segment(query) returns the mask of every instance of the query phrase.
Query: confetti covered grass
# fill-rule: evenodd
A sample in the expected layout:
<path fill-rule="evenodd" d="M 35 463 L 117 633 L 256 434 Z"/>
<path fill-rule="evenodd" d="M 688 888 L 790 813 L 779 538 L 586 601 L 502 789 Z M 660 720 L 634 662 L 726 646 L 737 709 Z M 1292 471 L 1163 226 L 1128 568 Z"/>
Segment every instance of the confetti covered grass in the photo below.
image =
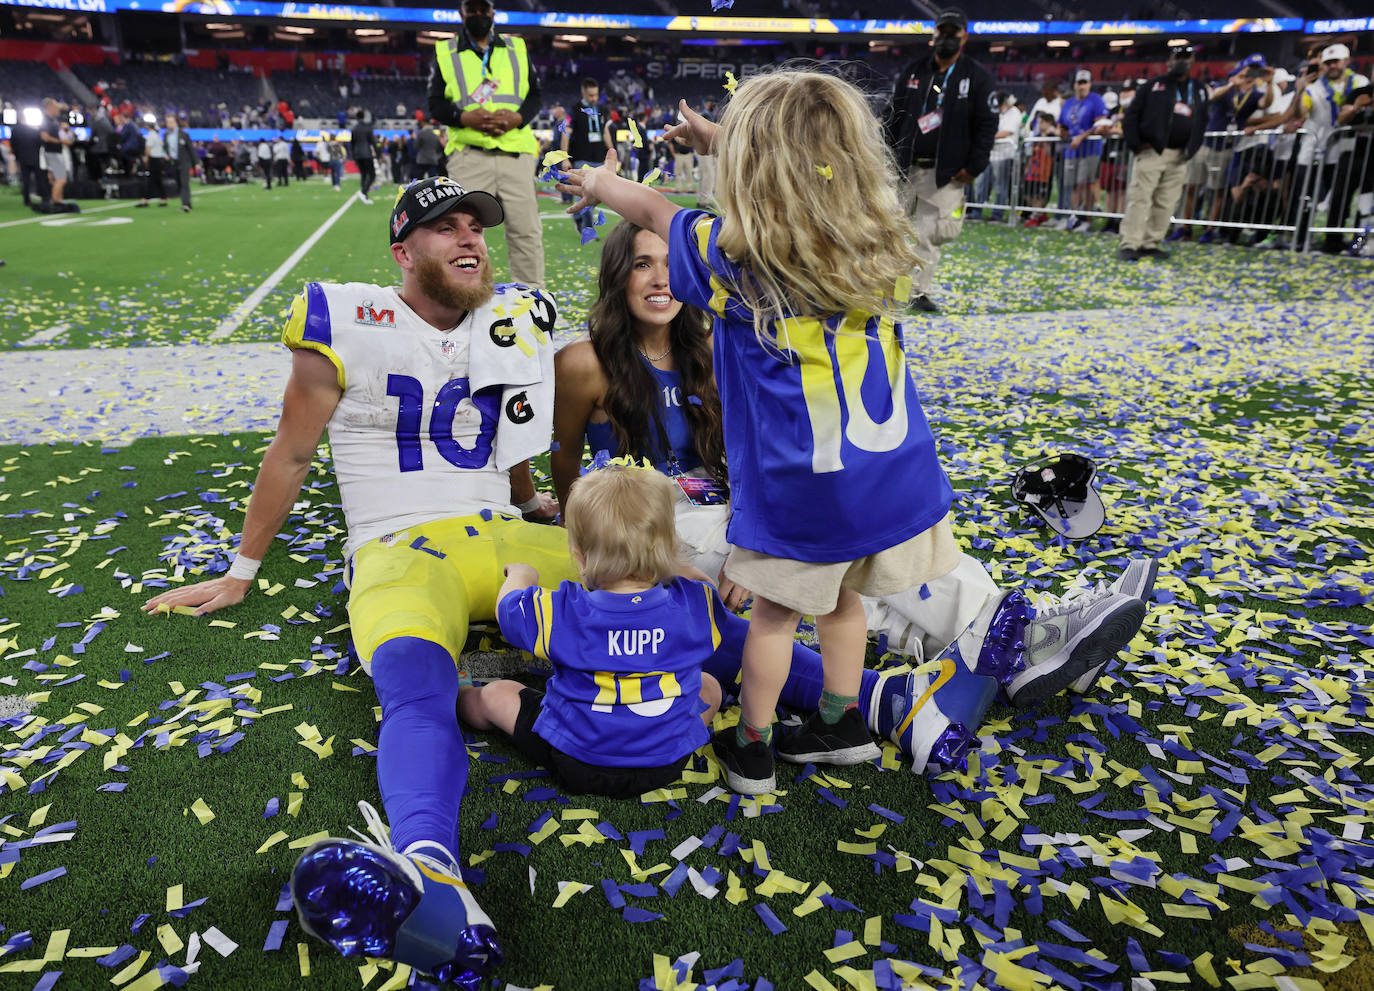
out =
<path fill-rule="evenodd" d="M 1023 712 L 994 707 L 967 774 L 915 779 L 887 751 L 876 765 L 830 771 L 781 765 L 778 795 L 732 799 L 704 753 L 680 784 L 632 803 L 564 796 L 495 735 L 474 735 L 462 857 L 510 957 L 497 982 L 513 988 L 1007 988 L 1366 988 L 1374 984 L 1374 847 L 1370 843 L 1374 746 L 1368 709 L 1374 649 L 1371 388 L 1363 371 L 1374 348 L 1370 269 L 1355 263 L 1186 245 L 1172 262 L 1116 266 L 1110 239 L 972 225 L 947 251 L 937 293 L 950 316 L 912 325 L 911 361 L 958 495 L 958 533 L 1001 583 L 1055 592 L 1087 565 L 1110 580 L 1130 554 L 1157 554 L 1162 572 L 1145 628 L 1091 692 Z M 339 580 L 341 519 L 328 451 L 324 448 L 248 602 L 208 619 L 142 616 L 137 607 L 155 589 L 225 569 L 270 423 L 224 422 L 186 435 L 154 416 L 159 385 L 128 375 L 94 424 L 54 418 L 36 428 L 0 407 L 4 437 L 57 442 L 0 447 L 0 715 L 0 768 L 0 987 L 57 987 L 399 988 L 416 979 L 403 967 L 345 960 L 302 934 L 281 891 L 298 850 L 357 825 L 356 800 L 375 802 L 376 697 L 352 659 Z M 225 344 L 210 344 L 217 323 L 340 205 L 330 192 L 291 186 L 269 211 L 258 188 L 198 199 L 205 246 L 250 256 L 242 269 L 195 259 L 184 276 L 185 244 L 154 231 L 144 265 L 82 255 L 78 227 L 23 226 L 25 250 L 8 302 L 33 329 L 59 312 L 71 335 L 30 348 L 198 343 L 235 359 L 184 376 L 240 375 L 239 343 L 270 338 L 277 313 L 304 278 L 387 279 L 378 208 L 353 207 Z M 1029 525 L 1005 491 L 1015 466 L 1065 448 L 1096 457 L 1110 522 L 1092 539 L 1071 545 Z M 584 313 L 597 255 L 562 218 L 546 223 L 552 289 L 570 315 Z M 27 258 L 68 257 L 80 294 Z M 158 214 L 142 210 L 134 225 L 109 225 L 129 247 Z"/>

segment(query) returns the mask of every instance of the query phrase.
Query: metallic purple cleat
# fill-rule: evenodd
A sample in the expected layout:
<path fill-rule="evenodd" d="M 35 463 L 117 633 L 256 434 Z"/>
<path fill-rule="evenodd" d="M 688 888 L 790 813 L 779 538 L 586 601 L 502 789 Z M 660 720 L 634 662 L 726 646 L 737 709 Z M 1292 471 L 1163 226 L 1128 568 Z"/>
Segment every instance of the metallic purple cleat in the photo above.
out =
<path fill-rule="evenodd" d="M 299 858 L 292 872 L 291 891 L 303 930 L 335 947 L 345 957 L 364 955 L 392 959 L 470 991 L 476 991 L 486 977 L 503 959 L 490 918 L 481 910 L 458 875 L 451 855 L 437 844 L 422 844 L 440 855 L 409 849 L 404 855 L 391 848 L 375 810 L 365 802 L 359 804 L 379 843 L 332 838 L 312 845 Z"/>
<path fill-rule="evenodd" d="M 973 668 L 976 674 L 994 678 L 1004 688 L 1026 666 L 1027 629 L 1035 617 L 1035 609 L 1020 590 L 1003 594 L 1000 600 L 990 603 L 956 643 L 964 644 L 966 637 L 976 638 L 981 630 L 981 641 Z"/>

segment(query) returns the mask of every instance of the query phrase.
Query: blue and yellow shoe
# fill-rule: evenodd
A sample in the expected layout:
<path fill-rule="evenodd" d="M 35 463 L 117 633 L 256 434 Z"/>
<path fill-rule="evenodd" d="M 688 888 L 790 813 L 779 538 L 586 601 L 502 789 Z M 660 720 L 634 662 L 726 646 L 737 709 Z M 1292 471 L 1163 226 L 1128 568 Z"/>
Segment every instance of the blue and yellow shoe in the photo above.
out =
<path fill-rule="evenodd" d="M 376 843 L 365 840 L 329 839 L 313 844 L 298 859 L 291 878 L 292 897 L 303 929 L 349 957 L 364 955 L 394 960 L 470 991 L 474 991 L 503 959 L 491 920 L 477 904 L 460 877 L 451 854 L 439 844 L 423 841 L 400 853 L 391 846 L 380 817 L 367 802 L 358 803 Z"/>
<path fill-rule="evenodd" d="M 966 754 L 977 744 L 977 732 L 986 711 L 996 696 L 999 683 L 993 678 L 975 673 L 959 658 L 957 642 L 935 659 L 911 671 L 896 672 L 885 676 L 876 684 L 868 709 L 870 730 L 892 740 L 912 763 L 913 773 L 922 773 L 929 768 L 938 773 L 966 768 Z"/>

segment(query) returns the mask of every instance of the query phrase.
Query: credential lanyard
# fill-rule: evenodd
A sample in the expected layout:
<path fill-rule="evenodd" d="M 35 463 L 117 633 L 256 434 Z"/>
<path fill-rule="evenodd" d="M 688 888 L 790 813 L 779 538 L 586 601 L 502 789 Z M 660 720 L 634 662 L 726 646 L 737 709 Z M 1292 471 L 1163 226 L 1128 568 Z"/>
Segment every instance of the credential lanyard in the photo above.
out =
<path fill-rule="evenodd" d="M 939 87 L 936 90 L 938 97 L 935 110 L 941 109 L 947 88 L 950 76 L 958 61 L 956 55 L 955 61 L 950 64 Z"/>

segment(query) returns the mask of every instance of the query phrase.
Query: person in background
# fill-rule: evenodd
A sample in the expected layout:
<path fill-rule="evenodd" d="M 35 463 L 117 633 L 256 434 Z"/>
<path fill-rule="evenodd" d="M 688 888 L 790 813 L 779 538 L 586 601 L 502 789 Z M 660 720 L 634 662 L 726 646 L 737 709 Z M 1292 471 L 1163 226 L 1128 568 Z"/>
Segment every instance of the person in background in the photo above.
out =
<path fill-rule="evenodd" d="M 177 176 L 182 212 L 190 212 L 192 208 L 191 197 L 191 172 L 199 162 L 191 142 L 185 131 L 181 128 L 179 118 L 174 114 L 168 114 L 166 118 L 167 130 L 165 140 L 167 159 Z"/>
<path fill-rule="evenodd" d="M 883 130 L 903 180 L 899 193 L 902 205 L 912 219 L 924 258 L 910 274 L 914 289 L 907 305 L 925 313 L 940 311 L 930 295 L 942 245 L 956 238 L 962 229 L 965 190 L 987 168 L 999 120 L 992 101 L 993 79 L 987 69 L 963 54 L 967 33 L 967 19 L 963 11 L 951 7 L 938 15 L 928 54 L 922 55 L 903 69 L 883 118 Z"/>
<path fill-rule="evenodd" d="M 69 172 L 65 152 L 72 142 L 70 131 L 63 133 L 66 109 L 65 105 L 52 98 L 45 98 L 42 103 L 43 121 L 40 131 L 43 153 L 43 161 L 51 186 L 51 201 L 54 207 L 64 209 L 64 190 L 69 177 Z"/>
<path fill-rule="evenodd" d="M 1047 205 L 1054 175 L 1055 151 L 1059 131 L 1056 117 L 1047 111 L 1041 111 L 1038 115 L 1032 137 L 1040 139 L 1029 141 L 1024 177 L 1026 201 L 1032 212 L 1024 226 L 1032 228 L 1041 226 L 1049 221 L 1049 214 L 1039 211 Z"/>
<path fill-rule="evenodd" d="M 594 167 L 604 162 L 606 150 L 612 146 L 610 122 L 601 105 L 599 80 L 587 76 L 580 83 L 581 99 L 573 110 L 561 140 L 561 148 L 569 157 L 568 168 L 580 168 L 586 165 Z M 589 240 L 597 238 L 591 212 L 572 217 L 580 235 Z M 564 193 L 563 200 L 571 204 L 572 198 Z M 590 236 L 581 233 L 586 230 L 592 231 Z"/>
<path fill-rule="evenodd" d="M 1070 206 L 1075 212 L 1055 225 L 1060 229 L 1071 231 L 1092 231 L 1092 221 L 1088 214 L 1096 210 L 1098 173 L 1101 161 L 1103 142 L 1097 137 L 1102 121 L 1109 116 L 1103 97 L 1091 90 L 1092 76 L 1088 70 L 1080 69 L 1075 73 L 1073 95 L 1063 106 L 1059 120 L 1061 138 L 1067 141 L 1063 155 L 1063 186 L 1070 191 Z"/>
<path fill-rule="evenodd" d="M 350 136 L 350 153 L 359 170 L 361 182 L 359 197 L 362 202 L 371 206 L 372 202 L 368 195 L 376 178 L 375 163 L 374 132 L 371 124 L 366 118 L 366 111 L 359 110 L 354 120 Z"/>
<path fill-rule="evenodd" d="M 339 185 L 333 178 L 332 156 L 331 152 L 328 131 L 322 131 L 316 142 L 314 153 L 316 159 L 321 169 L 330 173 L 332 187 L 336 192 L 340 191 Z"/>
<path fill-rule="evenodd" d="M 307 172 L 305 166 L 306 155 L 297 135 L 293 135 L 290 143 L 289 154 L 294 179 L 299 182 L 307 180 Z"/>
<path fill-rule="evenodd" d="M 1161 246 L 1185 180 L 1189 161 L 1202 145 L 1206 119 L 1207 96 L 1203 87 L 1190 78 L 1194 54 L 1192 46 L 1186 43 L 1171 47 L 1167 72 L 1141 85 L 1122 116 L 1123 141 L 1136 157 L 1127 192 L 1118 255 L 1123 261 L 1135 261 L 1142 257 L 1167 258 L 1168 252 Z"/>
<path fill-rule="evenodd" d="M 511 278 L 517 282 L 534 287 L 543 286 L 545 267 L 541 221 L 537 205 L 535 177 L 538 143 L 530 126 L 542 107 L 539 80 L 523 38 L 495 32 L 495 6 L 488 0 L 463 0 L 460 9 L 464 25 L 458 35 L 435 45 L 435 59 L 428 90 L 429 117 L 448 125 L 447 174 L 467 187 L 488 190 L 500 197 L 505 210 L 505 233 Z"/>
<path fill-rule="evenodd" d="M 284 133 L 279 132 L 271 147 L 272 153 L 272 167 L 274 176 L 279 186 L 286 186 L 289 180 L 290 146 L 286 140 Z"/>
<path fill-rule="evenodd" d="M 994 197 L 1000 208 L 991 213 L 991 219 L 998 221 L 1005 219 L 1005 209 L 1000 209 L 1010 203 L 1010 188 L 1011 171 L 1017 158 L 1017 150 L 1021 125 L 1021 114 L 1013 94 L 1004 91 L 996 94 L 999 112 L 999 119 L 988 167 L 979 178 L 973 198 L 975 202 L 989 203 Z"/>
<path fill-rule="evenodd" d="M 155 123 L 149 126 L 145 139 L 144 165 L 147 170 L 144 195 L 136 207 L 147 207 L 151 196 L 159 197 L 159 207 L 166 207 L 168 203 L 163 182 L 163 176 L 167 160 L 166 147 L 161 133 Z"/>
<path fill-rule="evenodd" d="M 421 125 L 415 138 L 415 158 L 416 166 L 415 175 L 417 179 L 446 174 L 443 150 L 444 142 L 439 130 L 434 121 L 428 120 Z"/>
<path fill-rule="evenodd" d="M 272 146 L 264 135 L 257 144 L 256 155 L 258 167 L 264 177 L 265 188 L 271 189 L 273 172 L 272 161 Z"/>
<path fill-rule="evenodd" d="M 1109 116 L 1108 123 L 1100 130 L 1104 138 L 1102 161 L 1100 171 L 1100 184 L 1105 194 L 1105 212 L 1118 215 L 1124 213 L 1124 202 L 1129 163 L 1123 139 L 1120 122 L 1124 109 L 1120 98 L 1116 92 L 1109 90 L 1103 94 L 1103 100 L 1107 107 Z M 1101 229 L 1103 233 L 1119 233 L 1120 221 L 1117 216 L 1110 217 Z"/>
<path fill-rule="evenodd" d="M 129 113 L 122 113 L 116 117 L 118 124 L 117 136 L 120 160 L 126 176 L 133 179 L 137 174 L 139 165 L 143 157 L 144 139 L 141 131 Z"/>

